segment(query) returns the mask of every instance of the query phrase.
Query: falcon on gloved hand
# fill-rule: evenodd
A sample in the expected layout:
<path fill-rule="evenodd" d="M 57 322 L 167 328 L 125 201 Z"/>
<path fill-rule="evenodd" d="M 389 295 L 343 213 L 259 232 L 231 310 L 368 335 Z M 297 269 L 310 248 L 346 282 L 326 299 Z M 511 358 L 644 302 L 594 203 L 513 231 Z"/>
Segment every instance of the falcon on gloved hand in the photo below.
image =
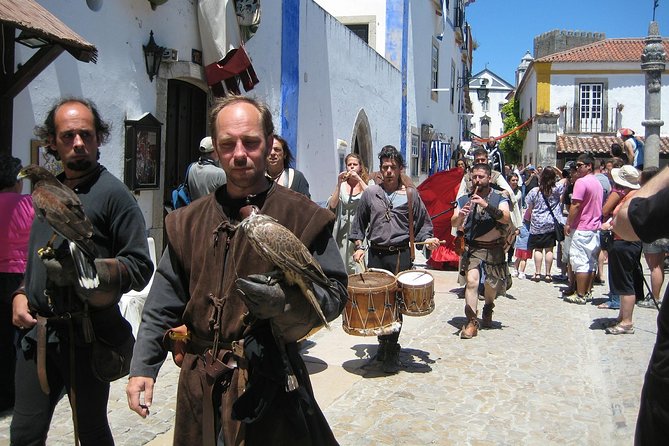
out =
<path fill-rule="evenodd" d="M 85 289 L 93 289 L 99 286 L 99 279 L 96 267 L 94 262 L 98 254 L 96 246 L 91 238 L 93 234 L 93 226 L 85 214 L 80 199 L 74 191 L 60 182 L 51 172 L 44 168 L 33 164 L 26 167 L 19 172 L 17 179 L 29 178 L 33 185 L 32 200 L 36 215 L 44 219 L 55 232 L 46 245 L 38 250 L 38 254 L 49 269 L 49 263 L 57 262 L 64 263 L 58 257 L 53 245 L 58 235 L 65 239 L 68 243 L 70 252 L 77 274 L 77 280 L 80 286 Z"/>
<path fill-rule="evenodd" d="M 259 213 L 257 207 L 251 206 L 250 213 L 240 224 L 248 238 L 251 245 L 260 257 L 276 266 L 283 275 L 283 281 L 288 285 L 297 285 L 304 296 L 313 307 L 325 326 L 329 328 L 328 322 L 315 296 L 312 283 L 316 283 L 324 288 L 330 288 L 330 283 L 322 269 L 302 242 L 290 231 L 270 216 Z"/>

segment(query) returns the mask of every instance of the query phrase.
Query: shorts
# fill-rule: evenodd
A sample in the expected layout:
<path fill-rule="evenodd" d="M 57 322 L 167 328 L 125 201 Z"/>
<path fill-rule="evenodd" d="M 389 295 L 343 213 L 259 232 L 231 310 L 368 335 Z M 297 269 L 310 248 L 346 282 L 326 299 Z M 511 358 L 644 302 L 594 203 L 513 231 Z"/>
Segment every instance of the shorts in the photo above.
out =
<path fill-rule="evenodd" d="M 609 250 L 608 263 L 609 271 L 609 284 L 611 293 L 619 295 L 632 295 L 636 294 L 634 276 L 640 266 L 641 246 L 640 242 L 632 242 L 621 240 L 614 240 L 613 245 L 613 249 Z"/>
<path fill-rule="evenodd" d="M 565 233 L 565 239 L 562 243 L 562 257 L 561 259 L 563 263 L 568 264 L 569 262 L 569 257 L 571 242 L 572 238 L 571 235 L 566 235 Z"/>
<path fill-rule="evenodd" d="M 594 272 L 597 270 L 598 258 L 600 250 L 599 237 L 599 231 L 581 230 L 574 230 L 572 233 L 569 251 L 569 259 L 574 273 L 583 273 Z"/>
<path fill-rule="evenodd" d="M 515 250 L 515 255 L 516 259 L 525 260 L 530 259 L 532 254 L 531 251 L 523 249 L 517 248 Z"/>
<path fill-rule="evenodd" d="M 555 247 L 556 240 L 554 231 L 550 231 L 552 232 L 541 234 L 530 234 L 528 241 L 528 249 L 531 251 L 535 249 L 551 249 Z"/>
<path fill-rule="evenodd" d="M 668 239 L 660 239 L 650 243 L 642 243 L 642 249 L 644 254 L 657 254 L 667 252 L 668 248 L 666 243 Z"/>

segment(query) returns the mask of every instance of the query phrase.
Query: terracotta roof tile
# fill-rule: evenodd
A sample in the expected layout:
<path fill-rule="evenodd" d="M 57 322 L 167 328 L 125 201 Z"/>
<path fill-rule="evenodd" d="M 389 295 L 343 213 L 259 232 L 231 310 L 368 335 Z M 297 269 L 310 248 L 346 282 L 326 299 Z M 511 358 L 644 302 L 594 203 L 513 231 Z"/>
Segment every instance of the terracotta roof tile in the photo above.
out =
<path fill-rule="evenodd" d="M 38 36 L 43 37 L 60 45 L 78 59 L 84 62 L 96 61 L 97 55 L 96 47 L 82 38 L 42 6 L 33 0 L 0 0 L 0 22 L 22 30 L 28 30 Z"/>
<path fill-rule="evenodd" d="M 552 54 L 535 60 L 535 62 L 639 62 L 642 54 L 645 43 L 643 38 L 613 38 L 599 41 L 567 50 L 562 52 Z M 663 39 L 665 51 L 669 55 L 669 39 Z"/>
<path fill-rule="evenodd" d="M 564 134 L 557 136 L 556 147 L 558 153 L 569 154 L 576 154 L 590 152 L 597 154 L 604 154 L 609 153 L 610 147 L 613 143 L 623 144 L 622 139 L 615 136 L 601 135 L 590 136 L 584 137 Z M 660 137 L 660 154 L 669 154 L 669 137 Z M 637 136 L 641 141 L 645 138 Z"/>

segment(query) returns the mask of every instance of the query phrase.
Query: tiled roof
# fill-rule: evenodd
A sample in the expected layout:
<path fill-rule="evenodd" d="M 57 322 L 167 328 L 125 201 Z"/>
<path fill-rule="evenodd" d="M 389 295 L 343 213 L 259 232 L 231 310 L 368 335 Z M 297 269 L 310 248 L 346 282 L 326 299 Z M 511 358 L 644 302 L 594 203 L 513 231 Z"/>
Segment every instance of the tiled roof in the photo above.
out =
<path fill-rule="evenodd" d="M 597 154 L 605 154 L 609 153 L 610 147 L 613 143 L 623 144 L 622 139 L 615 136 L 598 135 L 585 137 L 564 134 L 562 135 L 557 135 L 557 139 L 556 144 L 558 153 L 573 154 L 591 152 Z M 669 154 L 669 137 L 660 137 L 660 154 Z M 643 141 L 644 138 L 637 135 L 638 138 Z"/>
<path fill-rule="evenodd" d="M 645 45 L 644 38 L 613 38 L 599 41 L 567 50 L 562 52 L 552 54 L 538 59 L 534 62 L 639 62 Z M 663 39 L 664 48 L 666 53 L 669 54 L 669 39 Z"/>
<path fill-rule="evenodd" d="M 78 59 L 84 62 L 96 61 L 97 55 L 97 50 L 95 46 L 86 41 L 34 0 L 0 0 L 0 24 L 8 24 L 13 27 L 30 32 L 60 45 Z"/>

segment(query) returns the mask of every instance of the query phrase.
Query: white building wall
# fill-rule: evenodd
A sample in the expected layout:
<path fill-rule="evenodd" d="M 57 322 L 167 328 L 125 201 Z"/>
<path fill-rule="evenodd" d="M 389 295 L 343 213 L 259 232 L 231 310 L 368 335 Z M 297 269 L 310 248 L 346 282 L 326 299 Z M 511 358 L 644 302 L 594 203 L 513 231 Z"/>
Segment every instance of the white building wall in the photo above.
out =
<path fill-rule="evenodd" d="M 298 167 L 305 175 L 310 184 L 311 197 L 316 201 L 326 201 L 335 186 L 338 167 L 337 139 L 348 142 L 349 149 L 353 148 L 353 130 L 360 110 L 364 110 L 369 121 L 375 165 L 367 167 L 373 169 L 379 167 L 376 155 L 384 144 L 398 144 L 400 137 L 401 80 L 399 71 L 334 18 L 313 2 L 306 1 L 301 25 L 300 76 L 300 91 L 298 143 L 299 147 Z"/>
<path fill-rule="evenodd" d="M 151 83 L 146 73 L 142 44 L 148 43 L 150 30 L 154 30 L 154 38 L 159 45 L 177 49 L 180 56 L 190 60 L 191 48 L 201 48 L 196 19 L 196 10 L 193 2 L 170 2 L 170 7 L 160 7 L 154 12 L 147 1 L 122 0 L 106 1 L 98 12 L 92 12 L 81 0 L 38 0 L 38 2 L 85 39 L 95 45 L 99 52 L 97 64 L 79 62 L 67 52 L 63 53 L 15 98 L 14 107 L 13 153 L 26 164 L 30 162 L 30 140 L 34 139 L 33 128 L 42 123 L 49 109 L 58 98 L 65 96 L 82 96 L 95 101 L 103 118 L 112 124 L 110 140 L 100 149 L 101 162 L 114 175 L 123 180 L 125 133 L 123 120 L 139 118 L 145 111 L 156 115 L 156 79 Z M 153 220 L 153 195 L 161 192 L 148 190 L 136 194 L 148 223 Z M 25 63 L 34 51 L 17 44 L 16 63 Z"/>
<path fill-rule="evenodd" d="M 357 0 L 353 1 L 343 0 L 313 0 L 331 15 L 344 23 L 362 23 L 366 21 L 368 17 L 374 16 L 374 27 L 373 34 L 370 25 L 370 33 L 375 36 L 374 41 L 370 40 L 369 45 L 377 51 L 380 55 L 385 56 L 386 31 L 386 0 Z"/>
<path fill-rule="evenodd" d="M 516 95 L 516 100 L 520 102 L 519 107 L 519 112 L 522 123 L 536 114 L 536 73 L 533 69 L 525 73 L 522 83 L 523 87 Z M 536 162 L 536 155 L 538 134 L 536 125 L 529 125 L 525 140 L 524 139 L 521 160 L 524 164 Z"/>

